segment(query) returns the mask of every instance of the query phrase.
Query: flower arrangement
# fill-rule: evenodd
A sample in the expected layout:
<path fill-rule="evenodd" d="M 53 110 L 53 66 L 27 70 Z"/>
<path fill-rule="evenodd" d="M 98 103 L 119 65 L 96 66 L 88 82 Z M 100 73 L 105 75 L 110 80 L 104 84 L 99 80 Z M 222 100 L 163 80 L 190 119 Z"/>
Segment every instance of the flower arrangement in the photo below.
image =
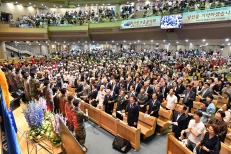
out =
<path fill-rule="evenodd" d="M 43 139 L 46 138 L 54 145 L 52 146 L 59 146 L 61 142 L 61 138 L 59 132 L 59 123 L 58 118 L 59 120 L 59 116 L 58 114 L 54 115 L 49 111 L 46 111 L 45 109 L 44 100 L 40 99 L 39 100 L 36 104 L 35 102 L 30 102 L 27 107 L 23 107 L 23 112 L 30 129 L 28 133 L 28 138 L 32 140 L 38 141 Z"/>

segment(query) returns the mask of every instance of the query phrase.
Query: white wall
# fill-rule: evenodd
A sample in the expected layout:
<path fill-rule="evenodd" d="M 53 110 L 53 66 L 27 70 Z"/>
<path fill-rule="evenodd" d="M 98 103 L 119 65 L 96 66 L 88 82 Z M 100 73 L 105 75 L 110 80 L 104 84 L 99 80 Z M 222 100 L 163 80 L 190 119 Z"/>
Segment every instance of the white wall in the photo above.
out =
<path fill-rule="evenodd" d="M 1 12 L 11 13 L 13 15 L 13 19 L 16 20 L 17 18 L 21 18 L 22 16 L 23 15 L 27 15 L 28 17 L 29 13 L 32 15 L 34 15 L 37 11 L 38 13 L 38 9 L 33 7 L 27 7 L 20 5 L 15 5 L 11 3 L 2 3 L 2 5 L 0 7 Z"/>

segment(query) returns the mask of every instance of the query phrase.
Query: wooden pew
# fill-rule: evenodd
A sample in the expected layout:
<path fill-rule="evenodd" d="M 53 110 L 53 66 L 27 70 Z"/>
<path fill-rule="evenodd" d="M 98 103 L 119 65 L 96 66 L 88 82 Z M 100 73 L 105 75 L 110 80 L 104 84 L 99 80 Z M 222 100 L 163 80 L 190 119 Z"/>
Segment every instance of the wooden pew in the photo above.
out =
<path fill-rule="evenodd" d="M 98 126 L 103 128 L 114 135 L 117 135 L 122 137 L 123 138 L 128 140 L 131 144 L 134 149 L 134 151 L 137 151 L 140 147 L 140 137 L 141 129 L 139 128 L 137 129 L 133 127 L 128 126 L 127 123 L 124 122 L 115 118 L 101 110 L 90 105 L 84 102 L 82 102 L 80 107 L 82 111 L 86 112 L 86 109 L 88 109 L 88 115 L 90 119 L 91 120 L 95 122 Z"/>
<path fill-rule="evenodd" d="M 167 147 L 166 154 L 193 154 L 193 152 L 192 152 L 185 146 L 184 146 L 175 138 L 173 133 L 169 133 L 168 135 L 167 142 Z M 219 153 L 220 154 L 231 154 L 231 147 L 221 142 L 221 149 Z"/>
<path fill-rule="evenodd" d="M 139 116 L 137 128 L 140 128 L 141 129 L 141 133 L 143 136 L 143 140 L 149 137 L 155 133 L 156 126 L 157 120 L 156 118 L 152 116 L 146 117 L 145 118 L 145 114 L 141 112 L 139 112 Z M 127 116 L 125 117 L 123 117 L 123 121 L 126 122 L 127 122 Z"/>
<path fill-rule="evenodd" d="M 157 119 L 157 124 L 160 128 L 159 132 L 161 133 L 170 126 L 169 122 L 167 121 L 170 121 L 172 117 L 172 111 L 163 109 L 164 108 L 160 108 L 159 113 L 159 117 Z"/>
<path fill-rule="evenodd" d="M 193 154 L 193 152 L 191 152 L 188 148 L 184 146 L 174 137 L 173 133 L 169 133 L 167 139 L 167 147 L 166 154 Z"/>
<path fill-rule="evenodd" d="M 139 119 L 137 127 L 141 129 L 141 134 L 143 134 L 143 139 L 147 139 L 145 138 L 149 137 L 155 133 L 156 125 L 157 121 L 155 117 L 151 116 L 147 117 L 145 117 L 145 114 L 141 112 L 139 112 Z"/>
<path fill-rule="evenodd" d="M 140 132 L 141 132 L 140 128 L 137 129 L 133 127 L 128 126 L 125 122 L 122 121 L 112 117 L 112 116 L 103 111 L 100 111 L 100 119 L 99 126 L 105 129 L 114 135 L 117 135 L 122 137 L 123 138 L 129 140 L 131 144 L 134 149 L 134 151 L 137 151 L 140 147 Z"/>

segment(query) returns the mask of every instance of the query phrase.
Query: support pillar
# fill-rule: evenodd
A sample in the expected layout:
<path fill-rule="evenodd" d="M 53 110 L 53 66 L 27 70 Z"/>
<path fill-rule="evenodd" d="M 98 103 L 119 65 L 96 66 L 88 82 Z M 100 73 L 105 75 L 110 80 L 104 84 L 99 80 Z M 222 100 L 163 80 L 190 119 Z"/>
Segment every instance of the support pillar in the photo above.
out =
<path fill-rule="evenodd" d="M 0 59 L 7 59 L 6 52 L 5 42 L 0 42 Z"/>
<path fill-rule="evenodd" d="M 120 16 L 120 6 L 121 5 L 117 4 L 115 6 L 115 14 L 119 16 Z"/>

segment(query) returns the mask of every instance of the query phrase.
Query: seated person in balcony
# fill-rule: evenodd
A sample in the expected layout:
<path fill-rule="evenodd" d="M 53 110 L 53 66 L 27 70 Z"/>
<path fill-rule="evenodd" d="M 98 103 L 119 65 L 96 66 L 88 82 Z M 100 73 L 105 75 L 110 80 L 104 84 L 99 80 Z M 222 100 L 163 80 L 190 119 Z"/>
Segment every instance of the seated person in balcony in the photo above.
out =
<path fill-rule="evenodd" d="M 193 150 L 196 146 L 196 144 L 200 142 L 202 138 L 202 135 L 205 129 L 205 127 L 203 123 L 201 121 L 202 113 L 199 111 L 195 111 L 193 117 L 195 119 L 190 120 L 189 124 L 187 129 L 181 131 L 181 134 L 180 139 L 184 139 L 184 137 L 185 133 L 189 133 L 188 137 L 188 141 L 187 145 L 188 149 L 190 149 L 192 152 Z"/>
<path fill-rule="evenodd" d="M 231 86 L 230 88 L 231 83 L 227 82 L 226 85 L 222 90 L 222 92 L 228 96 L 230 99 L 231 97 Z"/>
<path fill-rule="evenodd" d="M 218 81 L 218 84 L 215 84 L 213 88 L 213 94 L 217 95 L 221 95 L 222 93 L 223 86 L 223 82 L 222 81 Z"/>

